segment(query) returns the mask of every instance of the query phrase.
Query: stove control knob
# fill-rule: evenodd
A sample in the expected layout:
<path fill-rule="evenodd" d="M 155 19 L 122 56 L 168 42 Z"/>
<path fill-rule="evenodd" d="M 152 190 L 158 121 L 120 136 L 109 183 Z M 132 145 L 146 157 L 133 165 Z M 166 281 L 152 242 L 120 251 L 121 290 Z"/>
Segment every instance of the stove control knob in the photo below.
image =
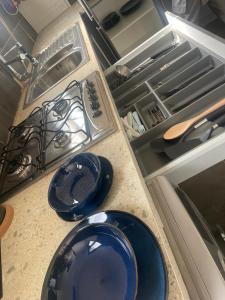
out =
<path fill-rule="evenodd" d="M 87 89 L 89 94 L 96 93 L 96 90 L 93 82 L 89 81 L 87 81 L 86 84 Z"/>
<path fill-rule="evenodd" d="M 92 114 L 93 118 L 95 118 L 99 117 L 102 113 L 102 111 L 100 110 L 95 110 L 95 112 L 94 110 Z"/>
<path fill-rule="evenodd" d="M 94 83 L 92 81 L 86 80 L 86 84 L 88 88 L 94 88 Z"/>
<path fill-rule="evenodd" d="M 98 100 L 98 96 L 93 94 L 91 95 L 89 95 L 89 101 L 92 102 L 97 102 Z"/>
<path fill-rule="evenodd" d="M 88 92 L 91 96 L 91 94 L 96 94 L 96 89 L 91 87 L 89 89 L 88 87 Z"/>
<path fill-rule="evenodd" d="M 92 102 L 91 103 L 91 109 L 94 110 L 98 110 L 100 106 L 99 103 L 100 102 L 94 101 Z"/>
<path fill-rule="evenodd" d="M 90 93 L 96 93 L 96 91 L 95 84 L 91 81 L 87 81 L 86 84 L 87 89 L 89 92 Z"/>

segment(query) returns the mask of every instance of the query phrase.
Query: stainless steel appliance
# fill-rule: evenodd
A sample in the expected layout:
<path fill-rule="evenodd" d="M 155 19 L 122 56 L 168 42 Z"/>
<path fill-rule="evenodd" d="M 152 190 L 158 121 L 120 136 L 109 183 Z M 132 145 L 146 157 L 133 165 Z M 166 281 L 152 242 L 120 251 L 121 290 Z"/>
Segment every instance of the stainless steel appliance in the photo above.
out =
<path fill-rule="evenodd" d="M 78 22 L 72 27 L 65 31 L 55 40 L 46 48 L 41 51 L 37 56 L 37 63 L 33 65 L 30 75 L 28 90 L 25 105 L 28 105 L 33 102 L 50 89 L 54 87 L 57 83 L 80 67 L 88 62 L 88 55 L 87 51 L 80 28 Z"/>
<path fill-rule="evenodd" d="M 0 196 L 2 201 L 10 195 L 48 172 L 59 165 L 60 162 L 68 156 L 78 151 L 85 150 L 115 130 L 115 126 L 101 79 L 99 74 L 96 71 L 81 82 L 72 81 L 67 88 L 54 99 L 42 103 L 41 107 L 37 107 L 28 118 L 18 125 L 10 128 L 10 136 L 7 144 L 3 149 L 1 160 L 0 191 Z"/>
<path fill-rule="evenodd" d="M 225 188 L 224 182 L 225 176 L 225 163 L 223 161 L 182 182 L 178 185 L 177 192 L 181 200 L 188 212 L 199 231 L 204 241 L 220 271 L 225 280 L 225 200 L 224 202 Z"/>

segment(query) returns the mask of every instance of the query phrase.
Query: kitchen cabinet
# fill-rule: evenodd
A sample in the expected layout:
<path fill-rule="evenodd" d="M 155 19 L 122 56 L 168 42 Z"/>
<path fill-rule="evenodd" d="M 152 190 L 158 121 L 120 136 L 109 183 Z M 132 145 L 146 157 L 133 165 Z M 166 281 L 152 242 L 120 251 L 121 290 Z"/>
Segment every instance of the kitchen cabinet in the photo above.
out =
<path fill-rule="evenodd" d="M 87 13 L 83 13 L 81 16 L 84 23 L 87 29 L 93 47 L 103 70 L 107 69 L 109 66 L 113 64 L 120 59 L 120 57 L 117 51 L 112 43 L 108 37 L 102 29 L 94 18 L 90 18 Z"/>
<path fill-rule="evenodd" d="M 34 0 L 30 0 L 28 1 L 22 1 L 20 7 L 20 12 L 31 25 L 38 33 L 49 24 L 54 20 L 64 11 L 70 6 L 69 2 L 66 0 L 52 0 L 44 1 Z"/>
<path fill-rule="evenodd" d="M 139 9 L 133 13 L 129 15 L 124 17 L 122 15 L 120 22 L 114 27 L 107 32 L 111 40 L 122 57 L 138 46 L 143 42 L 153 35 L 163 27 L 163 25 L 159 15 L 152 1 L 147 1 L 145 0 Z"/>
<path fill-rule="evenodd" d="M 1 146 L 7 142 L 7 140 L 9 132 L 8 130 L 10 126 L 12 126 L 14 120 L 18 105 L 20 97 L 20 88 L 18 84 L 2 69 L 0 67 L 0 96 L 1 94 L 0 101 L 0 153 L 1 151 Z"/>
<path fill-rule="evenodd" d="M 146 129 L 138 136 L 130 138 L 130 144 L 139 165 L 140 169 L 155 203 L 165 227 L 166 232 L 189 292 L 192 299 L 225 299 L 225 284 L 221 274 L 194 223 L 188 212 L 176 194 L 174 188 L 179 183 L 225 159 L 225 134 L 223 129 L 218 136 L 212 137 L 197 147 L 193 148 L 174 159 L 169 158 L 163 151 L 154 150 L 153 141 L 159 140 L 163 142 L 163 135 L 171 126 L 188 119 L 206 110 L 223 99 L 225 95 L 225 46 L 224 42 L 190 23 L 179 18 L 170 13 L 166 13 L 170 24 L 116 63 L 116 65 L 127 65 L 133 73 L 127 80 L 118 81 L 116 85 L 112 85 L 112 79 L 115 74 L 115 66 L 111 66 L 105 73 L 116 105 L 121 118 L 128 117 L 128 113 L 137 113 L 141 123 Z M 151 117 L 152 109 L 156 104 L 162 117 L 154 126 Z M 201 75 L 195 79 L 196 74 Z M 185 105 L 180 104 L 185 100 Z M 163 54 L 154 58 L 158 54 Z"/>
<path fill-rule="evenodd" d="M 142 0 L 141 5 L 134 11 L 128 15 L 124 16 L 119 13 L 121 7 L 129 1 L 125 0 L 110 1 L 102 0 L 97 0 L 83 1 L 79 1 L 85 3 L 85 5 L 98 21 L 100 25 L 104 17 L 105 17 L 112 12 L 117 12 L 120 16 L 120 21 L 113 27 L 111 29 L 106 31 L 106 33 L 121 57 L 128 53 L 147 39 L 163 27 L 163 22 L 152 0 Z"/>

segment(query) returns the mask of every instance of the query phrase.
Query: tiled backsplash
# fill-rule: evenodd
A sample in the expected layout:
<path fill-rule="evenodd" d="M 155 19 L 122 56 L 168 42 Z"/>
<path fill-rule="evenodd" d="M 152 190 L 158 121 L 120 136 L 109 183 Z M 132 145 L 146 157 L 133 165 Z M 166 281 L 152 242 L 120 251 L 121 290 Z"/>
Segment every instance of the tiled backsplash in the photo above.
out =
<path fill-rule="evenodd" d="M 33 46 L 37 36 L 37 34 L 30 24 L 26 20 L 19 12 L 17 15 L 8 15 L 4 10 L 0 4 L 0 52 L 3 56 L 15 43 L 15 41 L 19 41 L 29 53 L 32 53 Z M 17 54 L 16 51 L 14 53 L 12 52 L 4 58 L 8 60 L 15 56 Z M 17 66 L 15 67 L 17 71 L 21 71 L 22 66 Z"/>

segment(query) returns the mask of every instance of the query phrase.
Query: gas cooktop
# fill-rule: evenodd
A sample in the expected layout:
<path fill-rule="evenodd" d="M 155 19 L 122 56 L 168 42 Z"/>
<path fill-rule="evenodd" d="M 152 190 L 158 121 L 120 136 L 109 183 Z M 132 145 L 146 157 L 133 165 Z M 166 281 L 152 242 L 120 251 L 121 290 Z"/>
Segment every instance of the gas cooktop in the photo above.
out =
<path fill-rule="evenodd" d="M 9 129 L 10 133 L 8 142 L 3 149 L 0 162 L 1 166 L 0 172 L 0 202 L 4 201 L 7 197 L 36 180 L 60 165 L 64 159 L 77 152 L 85 150 L 111 133 L 115 130 L 115 125 L 104 88 L 98 72 L 94 72 L 84 80 L 82 82 L 72 81 L 66 89 L 62 93 L 52 100 L 43 102 L 41 106 L 35 108 L 28 118 L 18 125 L 14 126 Z"/>

